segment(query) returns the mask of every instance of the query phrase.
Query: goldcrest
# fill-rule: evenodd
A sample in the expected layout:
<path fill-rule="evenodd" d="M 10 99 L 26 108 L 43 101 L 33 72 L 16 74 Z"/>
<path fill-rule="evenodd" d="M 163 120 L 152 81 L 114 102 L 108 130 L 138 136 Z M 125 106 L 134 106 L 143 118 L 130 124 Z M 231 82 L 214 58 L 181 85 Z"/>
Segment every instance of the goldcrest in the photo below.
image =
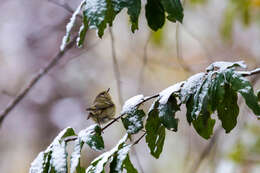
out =
<path fill-rule="evenodd" d="M 92 118 L 95 122 L 99 124 L 103 124 L 111 120 L 112 120 L 115 115 L 116 108 L 109 93 L 110 88 L 108 90 L 100 92 L 96 97 L 93 103 L 93 105 L 86 109 L 89 113 L 87 119 Z"/>

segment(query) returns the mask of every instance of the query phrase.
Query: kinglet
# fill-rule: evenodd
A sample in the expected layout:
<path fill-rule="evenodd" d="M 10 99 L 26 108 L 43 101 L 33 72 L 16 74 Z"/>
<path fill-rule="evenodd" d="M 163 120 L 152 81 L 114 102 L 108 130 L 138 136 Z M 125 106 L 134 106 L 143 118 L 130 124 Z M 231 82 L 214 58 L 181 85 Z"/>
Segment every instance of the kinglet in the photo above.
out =
<path fill-rule="evenodd" d="M 115 106 L 109 93 L 110 87 L 108 90 L 100 92 L 96 97 L 92 106 L 86 109 L 88 112 L 89 110 L 89 114 L 87 118 L 87 119 L 92 118 L 95 122 L 99 124 L 103 124 L 107 122 L 112 119 L 115 115 Z"/>

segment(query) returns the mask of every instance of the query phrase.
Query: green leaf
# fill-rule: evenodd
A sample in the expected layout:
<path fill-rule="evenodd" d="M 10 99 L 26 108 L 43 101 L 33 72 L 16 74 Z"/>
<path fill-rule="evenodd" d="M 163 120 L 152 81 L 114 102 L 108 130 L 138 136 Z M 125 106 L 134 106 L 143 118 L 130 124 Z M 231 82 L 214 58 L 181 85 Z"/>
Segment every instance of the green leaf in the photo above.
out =
<path fill-rule="evenodd" d="M 190 97 L 194 95 L 198 88 L 201 84 L 204 79 L 205 73 L 197 73 L 186 80 L 181 89 L 180 96 L 181 101 L 184 103 L 186 103 L 188 101 Z"/>
<path fill-rule="evenodd" d="M 175 113 L 180 110 L 180 108 L 175 97 L 173 96 L 171 96 L 168 100 L 166 104 L 160 104 L 159 104 L 158 108 L 160 121 L 162 122 L 162 123 L 168 130 L 177 131 L 178 127 L 178 121 L 180 121 L 176 118 L 175 117 Z M 160 101 L 158 102 L 160 103 Z"/>
<path fill-rule="evenodd" d="M 65 141 L 60 142 L 62 143 L 55 143 L 52 148 L 51 159 L 51 161 L 50 162 L 56 173 L 67 173 L 67 158 L 66 145 Z"/>
<path fill-rule="evenodd" d="M 163 7 L 160 1 L 158 0 L 147 0 L 147 3 L 145 7 L 145 13 L 147 21 L 149 26 L 152 30 L 156 31 L 161 28 L 162 28 L 165 22 L 165 12 Z"/>
<path fill-rule="evenodd" d="M 116 155 L 120 148 L 121 149 L 124 145 L 125 147 L 125 143 L 128 138 L 128 134 L 126 134 L 118 143 L 114 148 L 109 151 L 104 153 L 91 162 L 90 166 L 86 169 L 86 173 L 103 173 L 105 172 L 104 169 L 105 166 L 114 155 Z"/>
<path fill-rule="evenodd" d="M 128 173 L 138 173 L 137 169 L 134 167 L 130 160 L 129 155 L 130 154 L 128 154 L 124 162 L 123 167 L 126 171 Z"/>
<path fill-rule="evenodd" d="M 88 146 L 94 150 L 99 151 L 104 149 L 104 143 L 103 139 L 101 135 L 101 129 L 99 125 L 95 124 L 89 127 L 84 130 L 80 131 L 78 136 L 79 136 L 84 143 L 88 144 Z"/>
<path fill-rule="evenodd" d="M 260 103 L 260 90 L 258 90 L 257 93 L 258 100 Z"/>
<path fill-rule="evenodd" d="M 85 13 L 83 13 L 83 21 L 79 31 L 79 35 L 77 39 L 77 45 L 78 47 L 82 47 L 85 39 L 86 34 L 88 29 L 88 25 L 87 16 L 86 17 Z"/>
<path fill-rule="evenodd" d="M 158 105 L 159 105 L 158 101 L 155 101 L 150 110 L 148 114 L 148 118 L 145 127 L 147 133 L 146 137 L 146 141 L 150 150 L 151 156 L 152 154 L 155 158 L 159 158 L 163 148 L 165 137 L 165 128 L 161 122 L 160 121 L 159 116 Z"/>
<path fill-rule="evenodd" d="M 76 135 L 74 131 L 71 127 L 67 127 L 66 129 L 62 130 L 49 146 L 47 148 L 45 151 L 39 153 L 39 154 L 36 158 L 31 164 L 30 173 L 44 173 L 55 172 L 62 173 L 66 171 L 67 171 L 67 161 L 66 142 L 63 140 L 67 137 L 74 136 Z"/>
<path fill-rule="evenodd" d="M 182 23 L 184 14 L 183 13 L 183 8 L 181 3 L 180 0 L 160 0 L 165 10 L 168 14 L 167 19 L 173 22 L 174 22 L 178 21 Z"/>
<path fill-rule="evenodd" d="M 98 29 L 98 36 L 101 38 L 103 35 L 106 27 L 109 22 L 110 18 L 108 18 L 113 12 L 111 8 L 111 2 L 107 0 L 85 0 L 86 3 L 84 7 L 84 16 L 86 16 L 89 23 L 89 28 L 92 29 Z"/>
<path fill-rule="evenodd" d="M 133 32 L 138 29 L 138 19 L 140 14 L 141 8 L 141 0 L 111 0 L 112 2 L 112 6 L 115 13 L 118 14 L 123 8 L 127 8 L 128 10 L 127 12 L 130 17 L 130 20 L 132 24 L 131 28 L 132 32 Z"/>
<path fill-rule="evenodd" d="M 131 134 L 135 134 L 139 132 L 142 128 L 143 130 L 143 119 L 145 116 L 145 112 L 142 110 L 135 110 L 131 112 L 127 114 L 128 115 L 124 118 L 121 118 L 124 126 L 127 131 L 127 133 Z"/>
<path fill-rule="evenodd" d="M 66 26 L 66 33 L 64 37 L 63 38 L 62 43 L 60 47 L 60 51 L 63 52 L 67 44 L 70 40 L 71 31 L 76 21 L 76 18 L 78 14 L 79 14 L 82 7 L 85 3 L 85 0 L 82 0 L 80 4 L 77 8 L 72 15 L 71 19 L 70 17 L 70 21 Z"/>
<path fill-rule="evenodd" d="M 209 139 L 213 132 L 213 129 L 215 124 L 215 120 L 210 118 L 210 113 L 206 111 L 207 112 L 203 112 L 203 114 L 200 114 L 197 119 L 192 121 L 193 126 L 199 135 L 206 139 Z"/>
<path fill-rule="evenodd" d="M 247 105 L 256 115 L 260 115 L 260 106 L 258 103 L 258 98 L 254 93 L 253 87 L 252 86 L 248 80 L 238 73 L 234 71 L 232 69 L 228 69 L 225 74 L 227 79 L 229 82 L 233 90 L 240 93 L 243 97 L 244 98 Z"/>
<path fill-rule="evenodd" d="M 30 173 L 47 173 L 47 172 L 49 168 L 50 157 L 50 153 L 48 153 L 40 152 L 33 162 L 32 161 L 31 166 L 29 172 Z"/>
<path fill-rule="evenodd" d="M 144 96 L 142 95 L 138 95 L 134 96 L 128 99 L 124 104 L 122 109 L 121 114 L 131 114 L 131 112 L 134 112 L 137 108 L 138 110 L 139 105 L 143 102 L 144 98 Z"/>
<path fill-rule="evenodd" d="M 124 169 L 129 173 L 137 173 L 137 171 L 133 166 L 129 158 L 129 154 L 128 154 L 132 146 L 132 145 L 123 144 L 121 148 L 114 154 L 112 162 L 110 164 L 110 173 L 119 173 L 123 172 L 123 168 Z"/>
<path fill-rule="evenodd" d="M 195 120 L 201 114 L 202 114 L 202 117 L 204 112 L 208 112 L 209 111 L 208 108 L 209 108 L 208 104 L 210 101 L 210 91 L 212 79 L 212 73 L 209 73 L 205 78 L 204 80 L 197 89 L 197 90 L 193 97 L 193 108 L 191 113 L 191 117 Z"/>
<path fill-rule="evenodd" d="M 77 173 L 79 173 L 81 172 L 79 171 L 83 169 L 80 167 L 80 162 L 81 152 L 84 142 L 79 138 L 77 138 L 74 143 L 74 149 L 71 156 L 70 167 L 70 173 L 74 173 L 76 169 L 77 171 Z"/>
<path fill-rule="evenodd" d="M 222 126 L 225 130 L 227 134 L 228 133 L 236 126 L 237 122 L 237 117 L 239 113 L 239 108 L 237 104 L 237 93 L 234 91 L 232 89 L 227 83 L 224 87 L 225 89 L 224 99 L 219 103 L 217 107 L 218 117 L 221 121 L 222 122 Z"/>
<path fill-rule="evenodd" d="M 245 69 L 247 67 L 245 63 L 244 62 L 244 61 L 231 62 L 223 61 L 219 61 L 215 62 L 210 65 L 205 69 L 208 71 L 215 71 L 222 72 L 224 70 L 233 68 L 231 69 L 233 69 L 237 67 L 240 67 Z"/>

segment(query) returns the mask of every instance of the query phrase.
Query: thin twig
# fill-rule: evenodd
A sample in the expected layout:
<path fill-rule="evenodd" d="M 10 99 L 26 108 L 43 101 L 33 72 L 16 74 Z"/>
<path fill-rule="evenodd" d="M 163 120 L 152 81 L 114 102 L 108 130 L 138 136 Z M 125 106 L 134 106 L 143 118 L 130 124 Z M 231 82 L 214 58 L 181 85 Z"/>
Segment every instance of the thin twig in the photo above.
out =
<path fill-rule="evenodd" d="M 260 68 L 257 68 L 251 71 L 239 71 L 238 73 L 242 75 L 244 77 L 253 76 L 251 75 L 259 74 L 260 72 Z"/>
<path fill-rule="evenodd" d="M 114 35 L 111 27 L 109 27 L 109 31 L 111 39 L 111 47 L 113 62 L 113 66 L 115 78 L 117 85 L 117 90 L 119 101 L 121 105 L 123 104 L 123 100 L 121 86 L 121 77 L 119 69 L 119 65 L 117 60 L 116 53 L 115 44 Z"/>
<path fill-rule="evenodd" d="M 201 153 L 199 157 L 196 161 L 192 166 L 190 170 L 190 173 L 196 173 L 200 166 L 202 162 L 211 151 L 213 147 L 217 140 L 220 133 L 221 127 L 218 127 L 218 128 L 214 134 L 210 141 Z"/>
<path fill-rule="evenodd" d="M 77 136 L 71 136 L 64 139 L 65 143 L 66 142 L 74 141 L 79 137 Z"/>
<path fill-rule="evenodd" d="M 146 132 L 134 142 L 133 143 L 132 145 L 135 145 L 139 143 L 140 141 L 147 133 Z"/>
<path fill-rule="evenodd" d="M 143 59 L 141 68 L 139 76 L 138 86 L 137 90 L 138 88 L 138 93 L 141 89 L 142 85 L 144 82 L 144 76 L 145 68 L 147 64 L 148 57 L 147 55 L 148 51 L 147 53 L 149 42 L 151 38 L 152 33 L 150 32 L 144 46 Z"/>
<path fill-rule="evenodd" d="M 191 70 L 189 66 L 184 62 L 182 54 L 182 45 L 180 32 L 179 29 L 180 31 L 180 27 L 178 22 L 176 25 L 176 52 L 178 61 L 181 66 L 185 71 L 190 72 L 191 72 Z"/>
<path fill-rule="evenodd" d="M 17 106 L 33 87 L 38 81 L 54 67 L 58 62 L 61 58 L 63 58 L 65 53 L 73 47 L 76 41 L 77 36 L 75 36 L 69 44 L 67 44 L 63 52 L 59 52 L 56 56 L 51 59 L 51 60 L 46 66 L 39 70 L 39 71 L 31 80 L 25 88 L 21 90 L 21 91 L 9 104 L 3 111 L 0 115 L 0 128 L 6 116 Z"/>

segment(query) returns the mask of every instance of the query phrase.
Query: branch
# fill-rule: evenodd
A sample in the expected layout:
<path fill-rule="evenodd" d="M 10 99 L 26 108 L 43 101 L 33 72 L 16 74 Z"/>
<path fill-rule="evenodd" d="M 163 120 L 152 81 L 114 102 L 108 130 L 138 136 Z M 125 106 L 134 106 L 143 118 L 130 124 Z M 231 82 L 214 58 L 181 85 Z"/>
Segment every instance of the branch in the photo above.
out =
<path fill-rule="evenodd" d="M 111 27 L 109 27 L 109 31 L 111 39 L 111 47 L 113 62 L 113 68 L 116 82 L 117 86 L 117 91 L 119 99 L 120 105 L 123 105 L 123 100 L 121 86 L 121 77 L 119 69 L 119 67 L 116 55 L 115 43 L 114 36 L 113 32 Z"/>
<path fill-rule="evenodd" d="M 137 90 L 138 88 L 138 91 L 140 91 L 143 83 L 144 83 L 144 76 L 145 68 L 147 64 L 148 57 L 147 55 L 148 51 L 147 53 L 149 43 L 151 38 L 152 33 L 150 31 L 150 34 L 149 34 L 144 46 L 142 64 L 139 76 L 138 86 Z"/>
<path fill-rule="evenodd" d="M 238 73 L 242 75 L 244 77 L 253 76 L 251 75 L 259 74 L 260 72 L 260 68 L 257 68 L 251 71 L 239 71 Z"/>
<path fill-rule="evenodd" d="M 20 91 L 20 92 L 9 104 L 2 112 L 0 115 L 0 128 L 6 116 L 19 104 L 28 93 L 38 81 L 52 69 L 65 54 L 67 51 L 71 49 L 76 42 L 76 40 L 77 36 L 72 39 L 72 41 L 68 44 L 67 44 L 63 52 L 59 52 L 56 56 L 51 59 L 51 60 L 46 66 L 39 70 L 39 72 L 35 75 L 24 89 Z"/>
<path fill-rule="evenodd" d="M 102 128 L 102 132 L 103 131 L 110 126 L 115 122 L 119 120 L 119 119 L 125 115 L 125 112 L 123 115 L 121 112 L 121 114 L 109 123 L 104 127 Z M 136 105 L 137 107 L 144 103 L 145 102 L 150 100 L 159 96 L 159 94 L 155 94 L 157 95 L 150 96 L 143 99 L 143 101 Z"/>

